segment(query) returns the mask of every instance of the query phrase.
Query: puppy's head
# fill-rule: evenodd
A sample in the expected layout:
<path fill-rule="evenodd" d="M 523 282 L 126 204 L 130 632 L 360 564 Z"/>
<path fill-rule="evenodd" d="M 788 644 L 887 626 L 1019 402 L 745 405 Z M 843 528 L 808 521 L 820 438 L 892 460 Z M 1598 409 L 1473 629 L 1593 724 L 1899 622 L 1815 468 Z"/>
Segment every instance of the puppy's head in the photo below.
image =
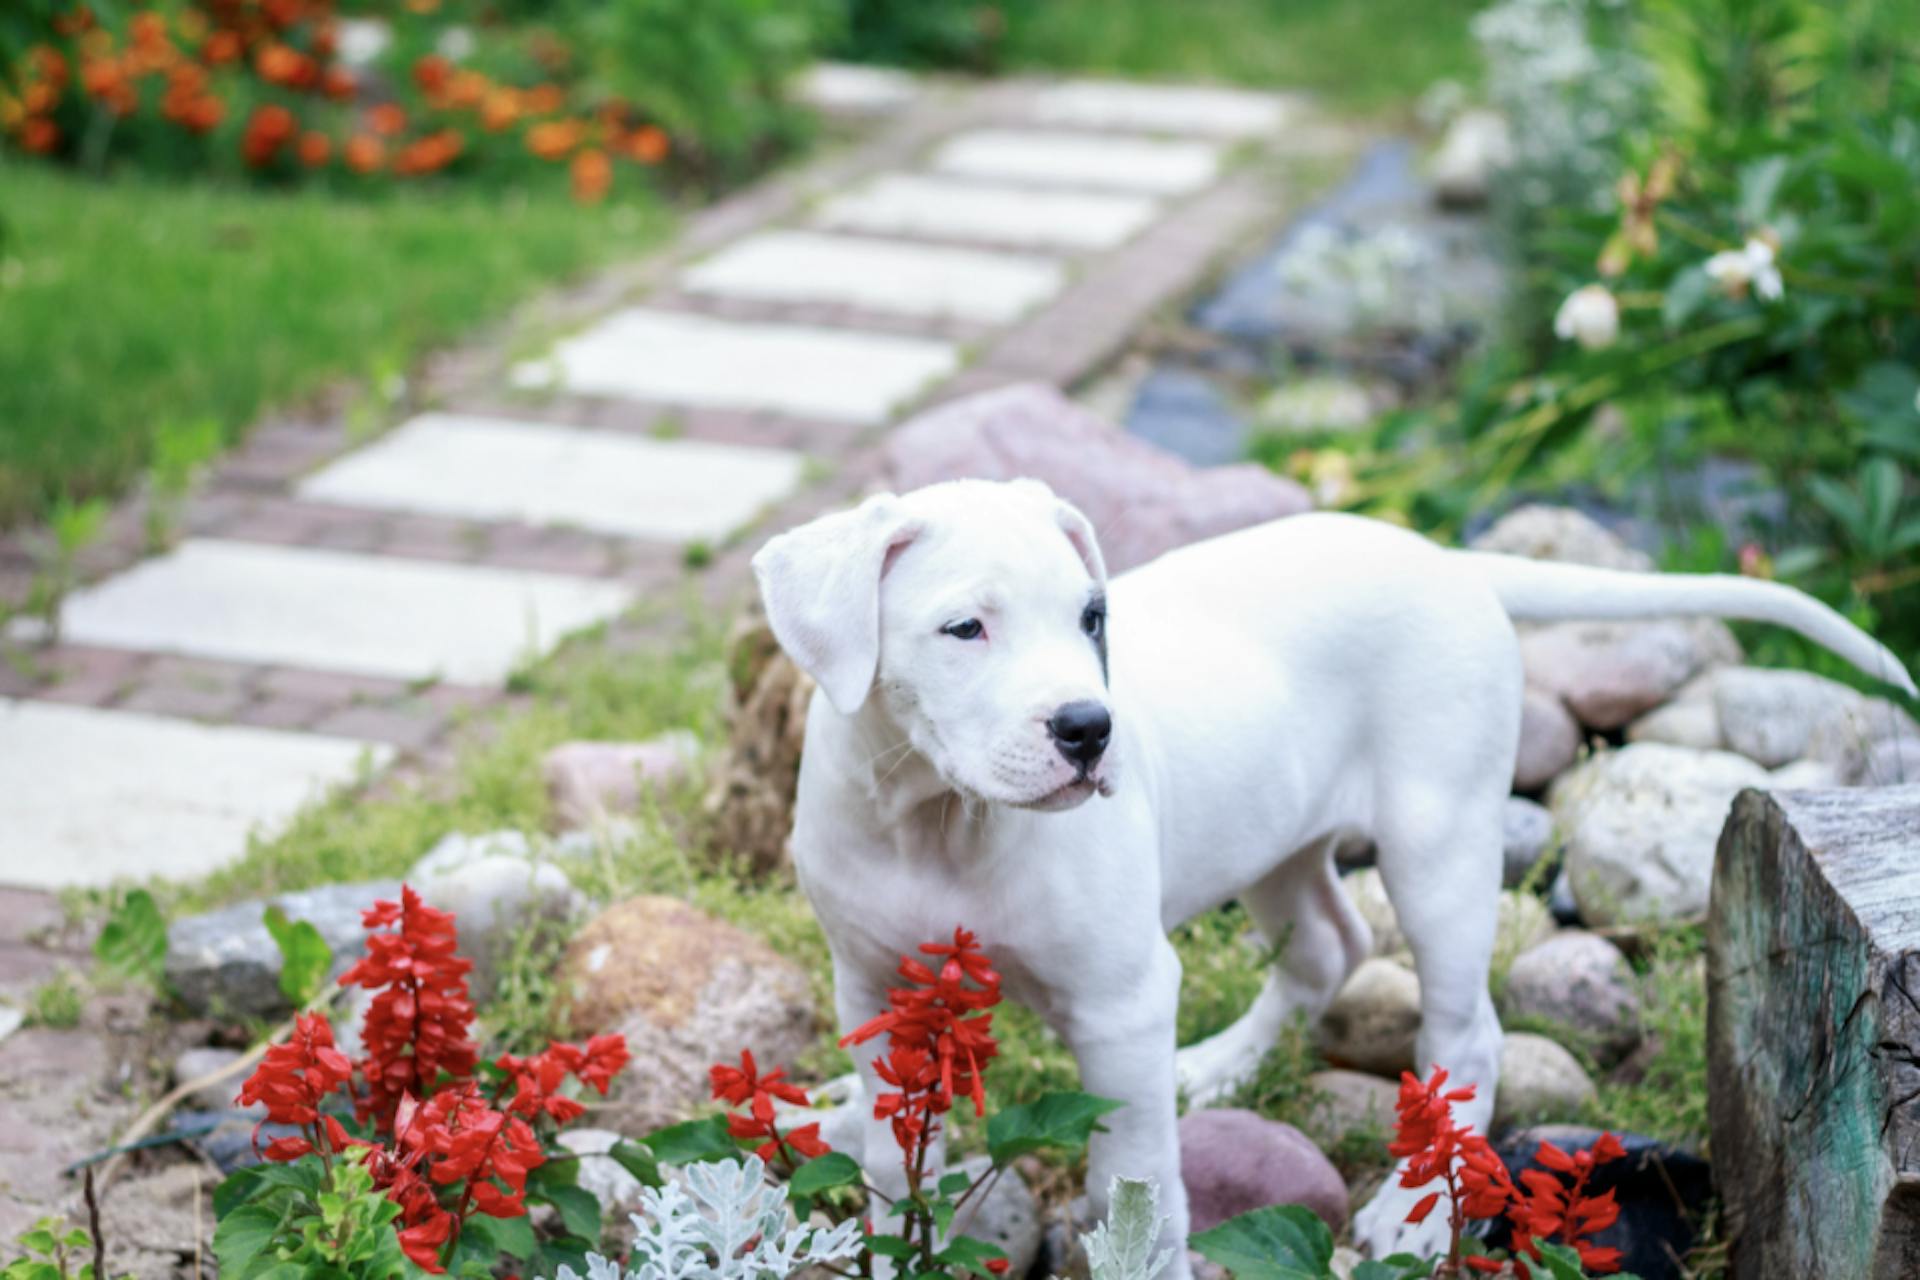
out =
<path fill-rule="evenodd" d="M 958 481 L 899 495 L 881 495 L 772 539 L 753 560 L 773 632 L 789 655 L 816 679 L 836 711 L 851 716 L 875 697 L 911 743 L 953 789 L 994 802 L 1039 809 L 1069 808 L 1110 787 L 1112 714 L 1106 687 L 1106 574 L 1093 531 L 1083 515 L 1036 480 L 1010 482 Z"/>

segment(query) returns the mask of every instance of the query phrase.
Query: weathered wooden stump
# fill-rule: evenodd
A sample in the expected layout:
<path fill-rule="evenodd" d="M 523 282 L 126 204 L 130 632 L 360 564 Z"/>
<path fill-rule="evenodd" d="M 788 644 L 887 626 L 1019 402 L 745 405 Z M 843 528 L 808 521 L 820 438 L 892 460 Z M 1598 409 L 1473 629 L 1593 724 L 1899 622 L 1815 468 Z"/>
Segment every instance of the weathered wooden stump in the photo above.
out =
<path fill-rule="evenodd" d="M 1920 1267 L 1920 786 L 1779 794 L 1746 791 L 1737 798 L 1717 850 L 1709 920 L 1709 1078 L 1712 1160 L 1726 1213 L 1735 1277 L 1804 1280 L 1913 1280 Z"/>

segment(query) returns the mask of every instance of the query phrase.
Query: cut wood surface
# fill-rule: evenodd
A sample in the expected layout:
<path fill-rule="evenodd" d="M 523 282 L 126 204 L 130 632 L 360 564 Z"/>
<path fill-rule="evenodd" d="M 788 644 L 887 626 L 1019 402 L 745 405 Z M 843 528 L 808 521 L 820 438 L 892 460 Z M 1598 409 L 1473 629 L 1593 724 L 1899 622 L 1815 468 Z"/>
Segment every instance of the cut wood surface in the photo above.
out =
<path fill-rule="evenodd" d="M 1920 786 L 1772 794 L 1746 790 L 1737 799 L 1718 846 L 1708 922 L 1711 1153 L 1738 1280 L 1779 1277 L 1797 1280 L 1909 1280 L 1920 1275 Z"/>

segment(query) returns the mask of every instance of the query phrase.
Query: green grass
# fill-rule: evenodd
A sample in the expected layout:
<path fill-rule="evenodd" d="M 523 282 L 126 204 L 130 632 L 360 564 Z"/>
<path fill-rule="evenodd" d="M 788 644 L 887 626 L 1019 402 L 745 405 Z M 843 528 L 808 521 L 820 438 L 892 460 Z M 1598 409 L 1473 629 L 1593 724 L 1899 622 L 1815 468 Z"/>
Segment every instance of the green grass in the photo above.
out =
<path fill-rule="evenodd" d="M 1475 0 L 1042 0 L 1037 4 L 1011 6 L 1004 53 L 1009 65 L 1142 77 L 1216 79 L 1276 90 L 1311 90 L 1338 107 L 1368 111 L 1407 102 L 1440 78 L 1477 80 L 1477 59 L 1467 22 L 1482 5 Z"/>
<path fill-rule="evenodd" d="M 0 165 L 0 526 L 44 517 L 57 497 L 119 492 L 148 464 L 154 432 L 163 424 L 212 420 L 231 441 L 268 407 L 304 396 L 338 378 L 371 378 L 405 368 L 423 348 L 458 336 L 539 287 L 658 241 L 672 221 L 658 204 L 582 210 L 558 194 L 534 199 L 507 192 L 411 192 L 372 201 L 119 179 L 99 182 L 16 161 Z"/>

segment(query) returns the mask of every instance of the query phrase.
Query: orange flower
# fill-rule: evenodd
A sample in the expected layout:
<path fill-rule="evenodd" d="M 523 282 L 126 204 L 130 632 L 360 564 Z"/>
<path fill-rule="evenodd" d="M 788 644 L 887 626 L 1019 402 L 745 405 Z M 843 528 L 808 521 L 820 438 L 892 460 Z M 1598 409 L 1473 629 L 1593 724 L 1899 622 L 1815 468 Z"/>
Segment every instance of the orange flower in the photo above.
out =
<path fill-rule="evenodd" d="M 441 0 L 407 0 L 407 7 L 411 12 L 421 15 L 431 14 L 439 9 Z"/>
<path fill-rule="evenodd" d="M 366 134 L 358 134 L 348 141 L 343 151 L 344 162 L 357 173 L 366 174 L 379 170 L 385 160 L 385 145 L 376 137 Z"/>
<path fill-rule="evenodd" d="M 118 60 L 111 57 L 92 57 L 83 62 L 80 81 L 88 94 L 104 100 L 114 96 L 123 83 L 123 70 Z"/>
<path fill-rule="evenodd" d="M 356 82 L 352 73 L 344 67 L 330 65 L 321 76 L 320 86 L 322 93 L 327 97 L 336 101 L 344 101 L 352 98 L 356 90 Z"/>
<path fill-rule="evenodd" d="M 52 46 L 40 45 L 33 50 L 31 60 L 38 77 L 47 82 L 56 90 L 64 87 L 70 75 L 70 67 L 64 55 Z"/>
<path fill-rule="evenodd" d="M 301 163 L 308 168 L 315 169 L 325 166 L 331 156 L 332 146 L 331 140 L 324 134 L 314 131 L 309 131 L 302 134 L 298 143 L 298 153 Z"/>
<path fill-rule="evenodd" d="M 581 145 L 585 136 L 585 126 L 575 119 L 540 123 L 527 131 L 526 144 L 531 153 L 544 160 L 556 161 L 564 158 Z"/>
<path fill-rule="evenodd" d="M 536 86 L 525 93 L 524 100 L 527 111 L 533 114 L 550 114 L 560 111 L 565 104 L 565 93 L 556 85 L 548 83 Z"/>
<path fill-rule="evenodd" d="M 454 70 L 444 93 L 446 106 L 456 109 L 470 109 L 479 105 L 491 89 L 491 83 L 485 75 L 468 70 Z"/>
<path fill-rule="evenodd" d="M 437 54 L 430 54 L 417 59 L 413 69 L 413 78 L 421 90 L 430 95 L 438 95 L 444 92 L 452 75 L 452 67 L 447 59 Z"/>
<path fill-rule="evenodd" d="M 397 176 L 414 176 L 435 172 L 449 165 L 464 149 L 464 139 L 455 131 L 443 130 L 410 143 L 396 154 L 392 168 Z"/>
<path fill-rule="evenodd" d="M 226 29 L 213 31 L 201 47 L 200 55 L 209 66 L 217 66 L 235 62 L 241 57 L 244 50 L 242 39 L 237 32 Z"/>
<path fill-rule="evenodd" d="M 647 125 L 634 130 L 628 139 L 628 150 L 632 157 L 639 163 L 651 165 L 660 163 L 669 154 L 670 142 L 667 134 L 657 126 Z"/>
<path fill-rule="evenodd" d="M 49 114 L 57 104 L 60 96 L 55 87 L 43 80 L 25 85 L 21 102 L 27 114 Z"/>
<path fill-rule="evenodd" d="M 60 139 L 59 127 L 52 121 L 41 117 L 29 117 L 22 126 L 20 137 L 22 145 L 30 152 L 38 154 L 49 154 L 58 146 Z"/>
<path fill-rule="evenodd" d="M 132 41 L 135 46 L 150 50 L 166 45 L 168 41 L 165 18 L 160 14 L 149 11 L 137 14 L 132 18 L 129 29 Z"/>
<path fill-rule="evenodd" d="M 303 16 L 303 0 L 260 0 L 260 6 L 270 24 L 278 28 L 284 29 L 298 23 Z"/>
<path fill-rule="evenodd" d="M 223 101 L 210 95 L 204 95 L 193 102 L 181 122 L 186 127 L 194 132 L 203 134 L 210 132 L 224 120 L 226 109 Z"/>
<path fill-rule="evenodd" d="M 501 88 L 489 94 L 484 102 L 481 113 L 482 124 L 489 132 L 501 132 L 517 122 L 521 115 L 520 95 L 510 88 Z"/>
<path fill-rule="evenodd" d="M 283 44 L 269 43 L 262 46 L 255 57 L 255 68 L 261 77 L 269 83 L 292 87 L 308 87 L 318 79 L 318 65 L 305 55 Z"/>
<path fill-rule="evenodd" d="M 337 51 L 338 41 L 336 29 L 330 20 L 323 23 L 314 30 L 310 38 L 310 47 L 314 56 L 323 60 L 332 58 Z"/>
<path fill-rule="evenodd" d="M 367 112 L 368 127 L 376 134 L 388 137 L 396 136 L 405 130 L 407 123 L 407 113 L 397 104 L 389 102 L 376 105 Z"/>
<path fill-rule="evenodd" d="M 297 123 L 291 112 L 277 104 L 266 104 L 257 108 L 249 119 L 242 141 L 243 157 L 250 166 L 261 167 L 270 162 L 277 153 L 296 133 Z"/>
<path fill-rule="evenodd" d="M 591 148 L 577 153 L 571 164 L 571 179 L 574 198 L 582 204 L 597 203 L 605 197 L 612 183 L 612 165 L 605 152 L 597 148 Z"/>

